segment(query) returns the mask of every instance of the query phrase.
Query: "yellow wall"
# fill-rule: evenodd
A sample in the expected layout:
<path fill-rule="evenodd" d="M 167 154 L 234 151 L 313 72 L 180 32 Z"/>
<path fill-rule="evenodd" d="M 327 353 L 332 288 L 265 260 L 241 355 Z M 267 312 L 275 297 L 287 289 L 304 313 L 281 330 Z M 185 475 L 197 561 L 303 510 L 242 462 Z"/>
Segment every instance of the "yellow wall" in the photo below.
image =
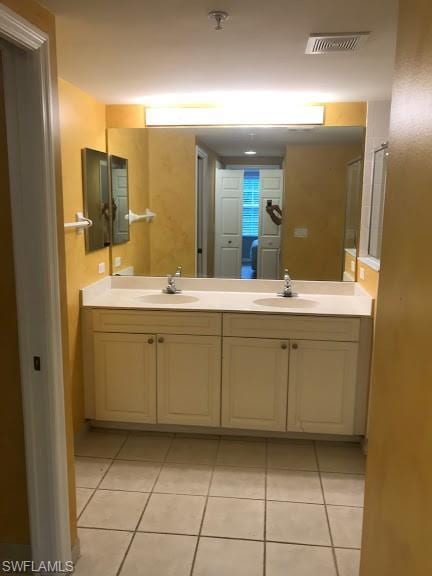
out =
<path fill-rule="evenodd" d="M 367 102 L 335 102 L 325 104 L 325 115 L 324 126 L 366 126 L 367 108 Z"/>
<path fill-rule="evenodd" d="M 392 104 L 387 185 L 373 371 L 374 381 L 371 402 L 371 417 L 366 487 L 365 514 L 361 576 L 424 576 L 432 574 L 432 557 L 430 547 L 432 500 L 432 370 L 431 353 L 432 331 L 432 268 L 426 264 L 430 261 L 432 196 L 430 189 L 432 178 L 432 117 L 430 112 L 432 107 L 432 5 L 429 0 L 399 0 L 399 24 L 395 75 Z"/>
<path fill-rule="evenodd" d="M 151 236 L 150 269 L 153 276 L 165 275 L 174 271 L 179 264 L 183 267 L 183 274 L 187 276 L 195 276 L 195 144 L 195 135 L 188 133 L 183 133 L 175 129 L 156 129 L 148 129 L 149 155 L 149 187 L 150 207 L 157 215 L 151 226 Z"/>
<path fill-rule="evenodd" d="M 128 159 L 129 208 L 137 214 L 144 213 L 149 206 L 148 181 L 148 146 L 147 129 L 109 129 L 107 135 L 108 153 Z M 112 268 L 113 273 L 129 266 L 133 266 L 135 275 L 150 275 L 150 229 L 153 224 L 145 221 L 130 225 L 130 239 L 127 243 L 111 246 L 111 258 L 113 267 L 115 257 L 122 257 L 122 262 L 120 268 Z"/>
<path fill-rule="evenodd" d="M 284 188 L 281 267 L 289 269 L 291 276 L 296 279 L 307 280 L 333 280 L 338 281 L 342 279 L 345 208 L 345 201 L 347 189 L 347 163 L 361 154 L 361 147 L 353 145 L 287 145 L 284 163 Z M 294 238 L 294 228 L 308 228 L 308 238 Z"/>
<path fill-rule="evenodd" d="M 2 328 L 0 332 L 0 340 L 2 379 L 0 410 L 1 431 L 0 436 L 0 452 L 2 456 L 2 466 L 4 473 L 0 475 L 0 488 L 2 496 L 0 500 L 0 543 L 5 542 L 17 544 L 29 544 L 29 532 L 26 479 L 24 437 L 19 358 L 13 248 L 11 213 L 9 190 L 8 164 L 5 117 L 4 112 L 2 63 L 0 51 L 0 188 L 2 192 L 2 210 L 0 210 L 0 244 L 2 248 L 2 280 L 0 284 L 0 293 Z"/>
<path fill-rule="evenodd" d="M 63 233 L 63 204 L 59 133 L 58 104 L 57 69 L 55 34 L 55 17 L 33 0 L 1 0 L 4 4 L 47 34 L 50 41 L 50 52 L 52 87 L 53 119 L 53 129 L 52 134 L 54 146 L 57 194 L 56 203 L 58 234 L 60 301 L 62 325 L 62 339 L 64 378 L 65 414 L 67 441 L 70 522 L 72 543 L 75 543 L 77 537 L 76 524 L 75 481 L 73 453 L 72 412 L 72 392 L 70 384 L 70 372 L 69 368 L 67 316 L 65 248 Z M 8 481 L 9 471 L 0 475 L 0 493 L 6 494 L 11 506 L 15 503 L 17 514 L 17 519 L 11 521 L 11 528 L 16 520 L 20 543 L 25 539 L 21 536 L 28 533 L 27 523 L 19 511 L 24 504 L 19 489 L 25 479 L 21 474 L 21 481 L 17 481 L 16 490 L 11 492 L 7 491 L 2 483 Z M 9 449 L 14 449 L 16 462 L 22 460 L 23 446 L 19 439 L 20 435 L 17 430 L 17 434 L 6 435 L 9 439 Z M 13 413 L 17 408 L 15 404 L 6 418 L 0 417 L 1 421 L 13 421 L 19 429 L 20 411 Z M 9 534 L 9 527 L 7 523 L 3 535 L 4 541 L 16 541 Z M 6 410 L 8 405 L 2 403 Z M 10 439 L 16 437 L 16 442 Z"/>
<path fill-rule="evenodd" d="M 357 262 L 357 281 L 375 300 L 378 294 L 379 272 L 375 270 L 363 262 L 359 260 Z M 363 270 L 364 279 L 360 275 L 360 269 L 364 269 Z"/>
<path fill-rule="evenodd" d="M 140 128 L 145 127 L 145 108 L 141 105 L 106 105 L 106 128 Z"/>
<path fill-rule="evenodd" d="M 62 173 L 63 171 L 64 221 L 74 221 L 76 211 L 83 211 L 83 195 L 81 150 L 86 147 L 102 151 L 106 151 L 105 120 L 105 106 L 66 81 L 60 79 L 59 84 Z M 84 399 L 80 320 L 79 289 L 101 278 L 98 272 L 98 264 L 104 261 L 107 275 L 110 265 L 108 248 L 85 254 L 85 234 L 78 234 L 74 231 L 69 231 L 65 234 L 65 240 L 67 275 L 67 289 L 70 371 L 73 399 L 73 417 L 75 433 L 79 432 L 84 422 Z"/>
<path fill-rule="evenodd" d="M 344 272 L 346 275 L 351 277 L 352 281 L 356 281 L 356 271 L 357 261 L 356 257 L 349 253 L 350 252 L 345 251 L 344 256 Z M 354 270 L 352 269 L 354 266 Z"/>

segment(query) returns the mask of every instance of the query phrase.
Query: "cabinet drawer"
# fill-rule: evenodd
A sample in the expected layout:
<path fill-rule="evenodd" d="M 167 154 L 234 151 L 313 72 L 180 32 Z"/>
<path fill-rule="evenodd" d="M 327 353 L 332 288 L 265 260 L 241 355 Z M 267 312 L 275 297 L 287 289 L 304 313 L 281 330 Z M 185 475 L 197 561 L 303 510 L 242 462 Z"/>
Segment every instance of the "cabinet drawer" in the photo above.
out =
<path fill-rule="evenodd" d="M 360 320 L 355 318 L 326 317 L 292 316 L 261 314 L 223 314 L 223 336 L 248 337 L 316 340 L 339 341 L 348 341 L 355 342 L 359 340 Z"/>
<path fill-rule="evenodd" d="M 205 335 L 221 335 L 221 314 L 217 313 L 169 311 L 113 310 L 107 309 L 93 309 L 92 314 L 92 327 L 94 331 L 99 332 L 151 333 Z"/>

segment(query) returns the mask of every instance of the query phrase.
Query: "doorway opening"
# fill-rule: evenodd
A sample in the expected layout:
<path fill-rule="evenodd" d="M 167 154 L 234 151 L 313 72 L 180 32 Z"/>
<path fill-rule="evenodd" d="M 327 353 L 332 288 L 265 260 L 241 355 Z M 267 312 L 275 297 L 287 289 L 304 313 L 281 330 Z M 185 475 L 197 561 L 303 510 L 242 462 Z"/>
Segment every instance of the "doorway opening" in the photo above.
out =
<path fill-rule="evenodd" d="M 216 170 L 215 217 L 215 276 L 225 278 L 242 278 L 275 279 L 279 278 L 279 270 L 281 231 L 281 223 L 276 223 L 268 213 L 268 205 L 282 207 L 283 185 L 283 170 L 274 167 L 270 169 L 259 166 L 242 166 Z"/>

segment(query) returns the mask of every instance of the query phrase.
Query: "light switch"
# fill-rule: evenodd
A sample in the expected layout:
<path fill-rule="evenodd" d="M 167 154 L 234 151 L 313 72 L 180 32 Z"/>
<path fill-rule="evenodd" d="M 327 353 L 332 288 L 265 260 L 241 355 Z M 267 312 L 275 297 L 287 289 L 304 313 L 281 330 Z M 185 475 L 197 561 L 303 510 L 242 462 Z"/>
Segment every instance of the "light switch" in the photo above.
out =
<path fill-rule="evenodd" d="M 365 279 L 365 269 L 362 267 L 360 267 L 359 272 L 360 279 L 363 280 Z"/>
<path fill-rule="evenodd" d="M 308 236 L 308 229 L 306 228 L 295 228 L 294 231 L 294 237 L 301 238 L 307 238 Z"/>
<path fill-rule="evenodd" d="M 118 257 L 115 257 L 114 262 L 114 267 L 118 268 L 119 267 L 120 267 L 122 263 L 122 259 L 119 255 Z"/>
<path fill-rule="evenodd" d="M 104 274 L 105 272 L 105 262 L 100 262 L 98 266 L 98 273 L 100 274 Z"/>
<path fill-rule="evenodd" d="M 355 272 L 355 268 L 356 266 L 354 261 L 351 261 L 351 271 L 354 272 Z"/>

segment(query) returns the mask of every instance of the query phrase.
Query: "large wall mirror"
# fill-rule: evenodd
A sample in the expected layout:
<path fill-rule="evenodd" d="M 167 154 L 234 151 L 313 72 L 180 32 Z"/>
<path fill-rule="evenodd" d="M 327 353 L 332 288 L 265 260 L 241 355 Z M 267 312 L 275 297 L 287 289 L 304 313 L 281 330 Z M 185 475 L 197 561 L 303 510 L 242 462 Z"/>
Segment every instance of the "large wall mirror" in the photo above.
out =
<path fill-rule="evenodd" d="M 129 205 L 123 204 L 121 224 L 128 223 L 128 239 L 126 228 L 112 229 L 122 243 L 111 247 L 112 273 L 162 276 L 174 272 L 180 264 L 186 276 L 278 279 L 286 266 L 294 279 L 342 281 L 356 278 L 344 273 L 348 254 L 356 261 L 360 223 L 362 162 L 364 142 L 364 127 L 202 127 L 186 128 L 109 129 L 107 138 L 109 154 L 127 159 L 129 192 Z M 112 178 L 116 222 L 122 198 Z M 156 214 L 153 220 L 145 218 L 147 208 Z M 139 217 L 135 220 L 126 218 L 128 210 Z"/>

